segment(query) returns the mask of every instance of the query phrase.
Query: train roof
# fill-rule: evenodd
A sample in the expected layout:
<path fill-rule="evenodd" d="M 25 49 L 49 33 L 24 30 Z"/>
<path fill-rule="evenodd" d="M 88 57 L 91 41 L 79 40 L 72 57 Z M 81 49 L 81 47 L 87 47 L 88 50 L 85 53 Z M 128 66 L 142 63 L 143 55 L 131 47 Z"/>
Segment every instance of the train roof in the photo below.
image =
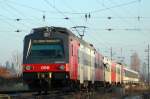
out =
<path fill-rule="evenodd" d="M 33 28 L 31 32 L 29 35 L 33 35 L 34 33 L 43 33 L 44 31 L 50 31 L 50 32 L 53 31 L 53 32 L 60 32 L 60 33 L 63 33 L 71 37 L 73 37 L 74 39 L 76 39 L 79 41 L 84 45 L 96 51 L 96 49 L 94 48 L 94 46 L 86 41 L 81 39 L 68 29 L 63 27 L 54 27 L 54 26 L 48 27 L 47 25 L 46 27 L 38 27 L 38 28 Z M 28 36 L 28 35 L 27 36 Z"/>
<path fill-rule="evenodd" d="M 126 67 L 125 67 L 122 69 L 135 73 L 139 74 L 138 73 L 138 72 L 134 70 L 130 69 Z"/>

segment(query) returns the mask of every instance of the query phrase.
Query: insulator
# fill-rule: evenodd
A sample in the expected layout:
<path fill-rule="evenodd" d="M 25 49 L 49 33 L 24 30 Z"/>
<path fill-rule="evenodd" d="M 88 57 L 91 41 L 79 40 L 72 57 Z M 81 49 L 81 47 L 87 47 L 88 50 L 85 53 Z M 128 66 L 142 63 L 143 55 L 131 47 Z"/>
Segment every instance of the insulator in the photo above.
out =
<path fill-rule="evenodd" d="M 112 31 L 112 29 L 110 28 L 106 29 L 109 31 Z"/>
<path fill-rule="evenodd" d="M 67 20 L 70 18 L 68 17 L 63 18 Z"/>
<path fill-rule="evenodd" d="M 46 16 L 44 14 L 43 17 L 43 21 L 45 21 Z"/>
<path fill-rule="evenodd" d="M 20 30 L 16 30 L 15 32 L 22 32 Z"/>
<path fill-rule="evenodd" d="M 16 21 L 20 21 L 22 19 L 17 18 Z"/>
<path fill-rule="evenodd" d="M 107 17 L 108 19 L 112 19 L 112 17 Z"/>
<path fill-rule="evenodd" d="M 89 12 L 88 18 L 91 18 L 91 14 Z"/>

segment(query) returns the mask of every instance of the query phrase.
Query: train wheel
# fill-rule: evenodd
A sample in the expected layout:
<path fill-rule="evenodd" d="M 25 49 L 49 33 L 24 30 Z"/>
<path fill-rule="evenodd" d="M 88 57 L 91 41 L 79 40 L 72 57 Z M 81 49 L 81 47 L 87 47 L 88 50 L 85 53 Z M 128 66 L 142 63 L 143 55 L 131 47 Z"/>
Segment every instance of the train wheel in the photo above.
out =
<path fill-rule="evenodd" d="M 89 91 L 89 85 L 88 81 L 84 81 L 82 89 L 83 90 L 87 92 Z"/>
<path fill-rule="evenodd" d="M 29 83 L 27 83 L 29 90 L 40 90 L 41 89 L 41 85 L 39 79 L 35 79 L 37 80 L 32 81 Z"/>
<path fill-rule="evenodd" d="M 74 81 L 70 81 L 70 90 L 73 91 L 79 91 L 79 86 L 78 82 Z"/>

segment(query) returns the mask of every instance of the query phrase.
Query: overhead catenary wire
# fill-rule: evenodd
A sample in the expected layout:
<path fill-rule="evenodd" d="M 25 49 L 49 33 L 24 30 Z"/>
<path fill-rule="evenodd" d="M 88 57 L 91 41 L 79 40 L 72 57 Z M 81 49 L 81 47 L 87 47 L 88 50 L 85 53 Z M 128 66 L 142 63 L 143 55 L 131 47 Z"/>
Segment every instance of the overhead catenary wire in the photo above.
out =
<path fill-rule="evenodd" d="M 9 17 L 1 14 L 0 15 L 1 18 L 6 18 L 8 20 L 0 20 L 7 24 L 11 27 L 13 28 L 17 28 L 17 26 L 11 23 L 8 19 L 11 19 Z M 7 8 L 6 10 L 5 7 L 2 8 L 5 10 L 7 11 L 5 12 L 9 12 L 9 10 Z M 1 7 L 2 7 L 2 6 L 1 5 Z M 12 14 L 11 13 L 11 15 L 12 15 Z"/>
<path fill-rule="evenodd" d="M 121 17 L 122 19 L 124 19 L 125 21 L 124 22 L 127 22 L 127 20 L 125 20 L 125 19 L 135 19 L 134 21 L 135 21 L 134 26 L 135 28 L 120 29 L 120 30 L 126 30 L 126 31 L 137 31 L 138 32 L 138 31 L 141 32 L 141 31 L 149 31 L 149 29 L 142 28 L 140 27 L 140 22 L 146 19 L 146 21 L 149 21 L 147 19 L 149 19 L 149 17 L 145 17 L 140 15 L 139 9 L 140 10 L 140 4 L 141 4 L 141 0 L 137 0 L 137 2 L 139 4 L 137 9 L 138 11 L 137 12 L 138 12 L 138 15 L 134 17 Z M 115 5 L 115 4 L 113 0 L 110 1 L 111 2 L 111 4 L 114 4 Z M 132 15 L 130 14 L 130 11 L 127 11 L 126 13 L 129 13 L 129 15 Z M 140 33 L 141 35 L 144 35 Z M 118 28 L 117 30 L 119 30 Z M 147 34 L 145 34 L 146 36 Z M 124 11 L 126 11 L 124 10 Z M 128 21 L 129 21 L 129 20 Z"/>
<path fill-rule="evenodd" d="M 16 1 L 6 0 L 9 2 L 18 6 L 25 8 L 31 9 L 35 11 L 43 13 L 44 12 L 48 12 L 55 13 L 55 14 L 59 12 L 56 12 L 45 9 L 41 9 L 31 6 L 19 3 L 15 2 Z M 86 13 L 74 12 L 70 12 L 62 11 L 64 12 L 60 11 L 63 13 L 68 14 L 84 14 Z M 55 7 L 55 6 L 54 5 L 54 7 Z"/>
<path fill-rule="evenodd" d="M 48 0 L 44 0 L 50 7 L 54 9 L 65 18 L 66 17 L 67 17 L 64 13 L 51 4 Z"/>
<path fill-rule="evenodd" d="M 86 12 L 87 11 L 81 12 L 73 12 L 61 11 L 61 13 L 66 14 L 80 14 L 85 15 L 87 13 L 96 13 L 110 9 L 116 8 L 129 5 L 139 2 L 139 0 L 135 0 L 131 1 L 119 4 L 111 6 L 106 8 L 93 10 Z M 6 0 L 21 7 L 27 8 L 30 9 L 43 13 L 44 12 L 49 12 L 57 14 L 56 13 L 56 12 L 45 9 L 42 9 L 42 10 L 38 8 L 33 7 L 28 5 L 22 4 L 9 0 Z M 50 1 L 47 2 L 47 0 L 46 1 L 46 2 L 55 8 L 55 6 L 51 5 L 53 4 L 48 3 Z"/>
<path fill-rule="evenodd" d="M 130 12 L 133 10 L 128 10 L 126 6 L 126 10 L 124 7 L 120 7 L 121 11 L 121 13 L 120 11 L 121 15 L 126 15 L 127 12 L 128 14 L 128 15 L 132 16 L 133 13 Z M 110 3 L 114 5 L 116 5 L 117 1 L 116 3 L 114 0 L 109 0 Z M 137 0 L 137 2 L 136 5 L 138 2 Z"/>
<path fill-rule="evenodd" d="M 138 19 L 138 17 L 131 17 L 133 18 L 129 17 L 122 17 L 119 13 L 119 15 L 115 12 L 113 11 L 115 10 L 109 9 L 107 10 L 110 10 L 111 14 L 112 12 L 118 17 L 116 17 L 112 16 L 114 17 L 110 16 L 109 15 L 108 20 L 117 19 L 122 20 L 118 22 L 120 22 L 124 24 L 124 23 L 129 24 L 131 23 L 129 23 L 130 21 L 126 19 Z M 105 8 L 107 9 L 108 8 L 107 6 L 102 4 L 99 0 L 96 0 L 98 4 L 100 4 Z M 115 29 L 113 29 L 109 28 L 105 30 L 111 31 Z M 136 29 L 123 29 L 124 30 L 138 30 Z M 113 3 L 115 2 L 112 1 L 108 1 L 112 3 L 110 4 L 112 4 L 117 5 Z M 118 28 L 117 30 L 119 30 Z M 135 25 L 135 24 L 134 23 L 134 25 Z M 122 29 L 121 29 L 121 30 L 122 30 Z"/>
<path fill-rule="evenodd" d="M 15 28 L 17 27 L 11 24 L 11 23 L 6 20 L 0 20 L 7 24 L 13 28 Z M 0 17 L 6 17 L 8 16 L 0 15 Z"/>
<path fill-rule="evenodd" d="M 105 30 L 110 31 L 115 30 L 111 28 L 107 28 L 109 29 L 102 29 L 100 30 Z M 105 41 L 105 44 L 109 45 L 109 43 Z M 108 19 L 111 19 L 111 17 L 108 17 Z M 108 8 L 104 6 L 106 9 Z M 110 10 L 110 9 L 109 8 L 109 10 Z M 91 13 L 91 12 L 90 11 L 90 13 Z M 93 18 L 93 17 L 92 16 L 92 18 Z"/>
<path fill-rule="evenodd" d="M 116 8 L 129 5 L 133 4 L 138 2 L 140 0 L 134 0 L 129 2 L 128 2 L 115 5 L 111 6 L 106 8 L 100 9 L 89 11 L 89 13 L 98 13 L 102 11 L 108 10 L 114 8 Z"/>
<path fill-rule="evenodd" d="M 93 32 L 89 33 L 89 37 L 93 38 L 96 41 L 98 42 L 96 44 L 101 44 L 106 47 L 107 49 L 109 49 L 109 46 L 107 46 L 108 43 L 107 42 L 104 42 L 104 40 L 102 40 L 102 37 L 101 37 L 101 42 L 99 38 L 97 39 L 98 36 L 95 37 L 94 35 L 91 34 Z M 103 41 L 103 42 L 102 41 Z"/>
<path fill-rule="evenodd" d="M 15 29 L 17 30 L 13 29 L 11 30 L 0 30 L 0 32 L 4 33 L 9 32 L 7 33 L 16 32 L 27 32 L 27 30 L 23 30 Z"/>
<path fill-rule="evenodd" d="M 62 13 L 61 13 L 62 12 L 57 9 L 57 11 L 62 14 L 62 15 L 66 17 L 66 15 L 65 15 Z M 51 6 L 52 6 L 52 5 L 51 4 Z M 53 6 L 53 8 L 54 8 L 54 7 Z M 55 9 L 56 9 L 56 8 L 55 7 Z M 104 46 L 105 46 L 105 45 L 104 44 Z"/>
<path fill-rule="evenodd" d="M 0 15 L 1 18 L 0 19 L 1 21 L 3 21 L 3 23 L 5 23 L 8 24 L 7 28 L 8 28 L 8 26 L 12 27 L 14 31 L 11 31 L 11 32 L 23 32 L 23 29 L 19 29 L 19 27 L 18 26 L 20 26 L 20 23 L 23 27 L 30 28 L 27 25 L 19 21 L 22 21 L 22 19 L 21 18 L 15 18 L 18 17 L 18 16 L 13 13 L 10 10 L 7 9 L 5 9 L 5 7 L 2 8 L 7 11 L 6 12 L 8 12 L 10 15 L 13 15 L 14 17 L 10 18 L 10 16 L 9 17 L 5 15 Z M 14 20 L 15 24 L 13 23 Z M 12 22 L 9 21 L 12 20 Z M 16 23 L 17 22 L 17 23 Z M 18 22 L 19 22 L 19 23 Z M 5 32 L 5 31 L 4 32 Z"/>
<path fill-rule="evenodd" d="M 98 16 L 93 16 L 89 19 L 98 20 L 120 20 L 120 18 L 123 18 L 125 20 L 137 20 L 137 22 L 139 17 L 137 16 L 133 17 L 135 16 L 131 17 L 126 16 L 128 17 L 123 16 L 125 17 L 117 16 L 119 17 L 115 16 L 102 16 L 104 17 Z M 17 20 L 21 21 L 22 20 L 27 21 L 31 21 L 32 20 L 33 21 L 37 21 L 42 19 L 40 18 L 36 18 L 36 19 L 32 17 L 25 18 L 21 17 L 15 17 L 17 18 L 13 17 L 6 17 L 8 18 L 4 17 L 2 18 L 0 18 L 0 20 L 10 20 L 15 21 L 13 20 L 17 21 Z M 46 18 L 51 19 L 59 20 L 63 20 L 67 18 L 66 16 L 66 18 L 62 17 L 52 17 L 46 16 Z M 149 19 L 150 21 L 150 17 L 146 16 L 148 17 L 144 16 L 140 16 L 140 20 L 143 21 L 145 21 L 150 22 Z M 84 17 L 69 17 L 70 19 L 79 20 L 84 19 Z"/>
<path fill-rule="evenodd" d="M 56 10 L 57 10 L 57 12 L 61 14 L 61 15 L 65 17 L 67 16 L 58 9 L 46 0 L 43 0 L 47 3 L 51 5 L 50 6 Z M 75 30 L 76 30 L 79 35 L 80 33 L 78 32 L 80 31 L 75 28 Z M 105 43 L 104 46 L 106 46 Z M 92 37 L 94 38 L 93 35 Z M 72 23 L 72 22 L 71 21 L 71 23 Z M 100 43 L 100 42 L 99 41 L 99 43 Z"/>
<path fill-rule="evenodd" d="M 52 8 L 55 9 L 58 13 L 64 17 L 64 19 L 68 20 L 72 23 L 70 24 L 76 24 L 71 20 L 69 20 L 71 19 L 62 12 L 54 6 L 47 0 L 43 0 Z M 77 33 L 80 34 L 78 30 L 76 28 Z"/>
<path fill-rule="evenodd" d="M 17 15 L 21 15 L 23 17 L 28 18 L 27 15 L 26 15 L 19 10 L 15 7 L 10 4 L 8 3 L 10 2 L 5 1 L 5 3 L 10 9 L 15 11 L 15 12 L 19 14 Z M 35 25 L 35 22 L 33 23 L 30 22 L 32 21 L 28 22 L 28 24 L 32 26 L 34 23 Z M 41 24 L 38 22 L 37 20 L 38 24 Z M 32 17 L 35 18 L 36 20 L 36 17 Z M 29 25 L 28 27 L 30 27 Z"/>
<path fill-rule="evenodd" d="M 124 20 L 125 19 L 121 17 L 123 16 L 118 15 L 114 10 L 110 9 L 107 9 L 111 12 L 109 13 L 114 13 L 116 17 L 117 15 L 118 19 L 122 20 L 118 22 L 120 22 L 129 24 L 131 23 L 128 23 L 128 22 Z M 99 0 L 96 0 L 98 4 L 100 4 L 105 8 L 107 8 L 107 6 L 106 6 L 102 4 L 101 4 Z M 113 18 L 112 17 L 108 17 L 109 20 Z M 111 29 L 108 29 L 108 31 L 111 31 Z"/>
<path fill-rule="evenodd" d="M 71 10 L 71 12 L 78 12 L 72 8 L 66 1 L 67 0 L 63 0 L 62 2 L 65 6 Z"/>
<path fill-rule="evenodd" d="M 97 29 L 103 31 L 103 30 L 112 31 L 131 31 L 138 32 L 145 31 L 149 31 L 149 29 L 142 28 L 138 28 L 134 27 L 133 28 L 129 27 L 130 28 L 111 28 L 101 29 Z M 139 18 L 142 19 L 143 18 L 144 19 L 144 17 L 140 16 L 132 17 L 119 17 L 121 16 L 117 17 L 119 16 L 115 17 L 114 16 L 112 17 L 108 17 L 109 20 L 116 19 L 124 20 L 120 22 L 125 22 L 126 24 L 127 21 L 124 19 L 134 19 L 138 20 Z M 102 4 L 97 0 L 98 2 L 99 3 L 106 8 L 108 8 L 106 6 Z M 108 9 L 111 10 L 112 12 L 112 9 Z M 139 33 L 142 35 L 144 34 Z M 114 3 L 114 5 L 115 5 L 115 4 Z M 145 18 L 146 19 L 146 16 Z M 128 24 L 129 24 L 130 23 L 128 23 Z"/>
<path fill-rule="evenodd" d="M 113 19 L 111 18 L 115 19 L 117 17 L 107 17 L 109 19 Z M 113 29 L 107 29 L 105 30 L 110 30 L 111 31 Z M 127 29 L 125 30 L 130 30 L 128 29 Z"/>
<path fill-rule="evenodd" d="M 22 15 L 22 13 L 12 6 L 10 5 L 6 2 L 5 3 L 10 9 L 15 11 L 17 14 L 17 15 L 13 13 L 12 14 L 15 18 L 18 14 L 19 16 L 20 17 L 20 15 L 24 16 L 26 15 Z M 19 23 L 21 24 L 27 28 L 29 28 L 30 27 L 28 23 L 28 25 L 23 23 Z M 14 20 L 17 22 L 21 21 L 21 18 L 17 18 Z M 7 11 L 11 12 L 8 10 L 7 10 Z"/>
<path fill-rule="evenodd" d="M 40 8 L 35 8 L 35 7 L 23 4 L 19 3 L 16 2 L 11 0 L 7 0 L 8 2 L 16 5 L 21 7 L 31 9 L 35 11 L 43 13 L 45 10 L 41 9 L 42 8 L 38 9 Z"/>
<path fill-rule="evenodd" d="M 111 32 L 116 31 L 124 31 L 120 33 L 123 33 L 125 31 L 131 31 L 132 33 L 138 31 L 138 30 L 141 31 L 149 31 L 149 29 L 147 28 L 141 28 L 143 27 L 138 28 L 129 26 L 125 27 L 119 26 L 121 27 L 108 27 L 104 28 L 100 26 L 101 28 L 96 29 L 99 31 L 109 31 L 109 32 L 113 31 Z M 150 18 L 148 17 L 140 16 L 140 14 L 138 18 L 138 16 L 130 16 L 132 17 L 126 16 L 128 17 L 124 16 L 123 17 L 117 16 L 112 16 L 110 15 L 109 17 L 109 15 L 105 17 L 97 16 L 96 17 L 92 15 L 91 19 L 98 20 L 99 22 L 99 19 L 105 20 L 103 19 L 110 20 L 117 20 L 119 19 L 120 21 L 120 18 L 131 20 L 133 19 L 133 20 L 135 19 L 136 20 L 140 19 L 140 21 L 143 20 L 149 21 Z M 86 12 L 86 11 L 82 13 L 80 13 L 80 10 L 79 13 L 77 12 L 79 11 L 73 11 L 69 12 L 65 11 L 61 11 L 61 9 L 58 9 L 67 16 L 70 16 L 65 18 L 69 18 L 65 20 L 69 20 L 71 19 L 75 20 L 75 17 L 71 17 L 71 14 L 76 14 L 80 14 L 83 16 L 85 13 L 89 13 L 90 12 Z M 20 20 L 19 22 L 27 22 L 33 20 L 31 21 L 36 21 L 41 20 L 40 18 L 36 18 L 36 19 L 31 17 L 30 19 L 30 17 L 26 18 L 22 17 L 19 18 L 19 17 L 15 18 L 12 18 L 12 21 L 14 21 L 14 20 L 18 22 L 18 21 L 16 20 Z M 102 41 L 98 39 L 101 38 L 95 35 L 94 37 L 93 34 L 90 34 L 91 40 L 99 41 L 98 42 L 97 46 L 99 44 L 101 44 L 101 41 L 103 43 L 102 46 L 110 46 L 106 44 L 108 42 L 104 42 L 106 41 L 102 38 L 103 39 Z M 46 9 L 42 9 L 38 8 L 41 10 L 35 9 L 30 8 L 27 6 L 23 8 L 25 8 L 30 9 L 34 11 L 37 11 L 43 14 L 43 10 L 44 10 L 46 14 L 46 18 L 50 18 L 52 17 L 47 16 L 47 13 L 51 14 L 49 13 L 50 9 L 49 11 L 46 7 Z M 2 17 L 2 19 L 0 19 L 1 20 L 6 21 L 13 25 L 15 24 L 11 23 L 10 22 L 11 18 L 8 18 Z M 64 19 L 64 17 L 59 17 L 58 15 L 58 18 L 57 17 L 53 17 L 52 19 L 55 19 L 52 21 L 57 21 L 57 19 L 62 19 L 63 21 Z M 55 14 L 61 14 L 56 11 L 52 11 Z M 82 17 L 76 17 L 76 19 L 78 19 L 82 21 L 82 19 L 79 19 Z M 94 13 L 92 13 L 96 15 L 98 12 Z M 95 29 L 94 28 L 90 28 L 93 29 L 95 32 Z M 106 8 L 110 7 L 112 6 L 109 6 Z M 14 29 L 14 31 L 18 31 L 16 30 Z M 9 0 L 10 2 L 12 1 L 10 0 Z M 116 4 L 112 5 L 115 6 L 115 5 Z M 104 33 L 100 34 L 103 35 L 103 34 Z M 142 33 L 141 33 L 142 35 L 144 34 Z M 56 5 L 55 7 L 57 8 Z M 109 8 L 112 9 L 114 8 Z M 12 2 L 14 2 L 13 0 Z M 117 8 L 116 6 L 115 8 Z M 103 11 L 105 11 L 104 9 Z M 5 32 L 4 30 L 3 32 Z M 95 38 L 97 39 L 94 39 Z"/>

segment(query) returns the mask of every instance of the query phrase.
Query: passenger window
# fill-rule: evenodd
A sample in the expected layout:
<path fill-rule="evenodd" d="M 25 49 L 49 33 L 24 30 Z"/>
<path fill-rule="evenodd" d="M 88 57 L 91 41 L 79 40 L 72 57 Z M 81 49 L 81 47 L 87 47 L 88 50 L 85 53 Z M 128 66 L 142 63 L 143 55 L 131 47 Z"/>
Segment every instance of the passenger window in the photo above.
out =
<path fill-rule="evenodd" d="M 72 52 L 72 57 L 73 55 L 73 45 L 71 46 Z"/>

